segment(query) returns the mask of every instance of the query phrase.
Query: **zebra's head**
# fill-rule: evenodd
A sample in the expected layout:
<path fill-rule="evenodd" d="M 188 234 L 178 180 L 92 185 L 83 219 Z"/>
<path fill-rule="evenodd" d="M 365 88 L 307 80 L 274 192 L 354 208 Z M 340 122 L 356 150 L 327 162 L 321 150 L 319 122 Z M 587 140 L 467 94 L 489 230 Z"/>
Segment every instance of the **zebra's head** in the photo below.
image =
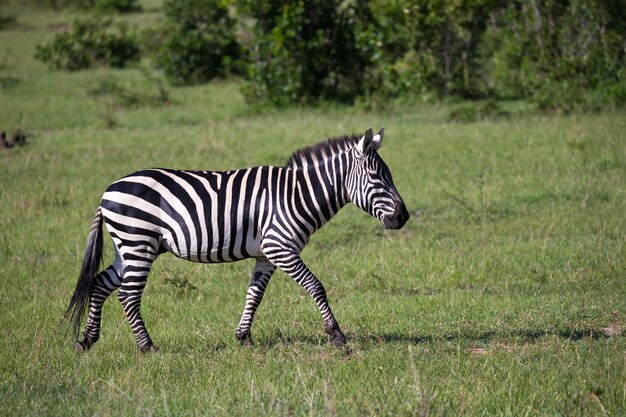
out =
<path fill-rule="evenodd" d="M 387 229 L 400 229 L 410 218 L 402 198 L 394 185 L 390 170 L 377 152 L 383 142 L 384 128 L 380 130 L 378 134 L 374 135 L 372 129 L 368 128 L 364 135 L 352 150 L 354 159 L 351 169 L 347 176 L 346 186 L 349 199 L 354 204 L 382 222 Z"/>

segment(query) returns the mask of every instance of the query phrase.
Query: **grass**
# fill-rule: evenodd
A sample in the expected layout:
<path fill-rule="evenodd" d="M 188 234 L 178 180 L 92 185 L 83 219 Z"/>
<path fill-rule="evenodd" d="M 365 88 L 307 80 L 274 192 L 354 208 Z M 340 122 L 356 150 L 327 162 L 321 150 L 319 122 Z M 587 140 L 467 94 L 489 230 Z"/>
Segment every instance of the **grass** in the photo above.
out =
<path fill-rule="evenodd" d="M 160 106 L 118 106 L 87 93 L 104 77 L 112 77 L 121 85 L 141 87 L 142 73 L 137 70 L 93 70 L 70 73 L 52 71 L 33 60 L 34 46 L 52 35 L 51 24 L 70 23 L 73 16 L 19 8 L 16 26 L 0 33 L 1 79 L 16 78 L 0 90 L 0 130 L 21 128 L 27 133 L 28 146 L 0 151 L 0 415 L 623 415 L 626 405 L 626 286 L 623 279 L 626 268 L 626 119 L 624 111 L 552 118 L 529 114 L 469 123 L 448 123 L 444 106 L 403 105 L 384 112 L 369 112 L 347 107 L 296 108 L 254 113 L 243 102 L 236 82 L 224 81 L 193 88 L 170 88 L 171 102 Z M 75 354 L 59 320 L 73 290 L 92 216 L 104 189 L 111 181 L 138 168 L 153 166 L 208 169 L 226 169 L 265 164 L 283 164 L 292 151 L 325 137 L 386 126 L 385 146 L 381 151 L 413 217 L 401 232 L 386 232 L 378 222 L 351 206 L 315 235 L 302 256 L 325 285 L 334 311 L 350 342 L 344 350 L 329 347 L 314 302 L 282 272 L 275 273 L 253 327 L 255 346 L 244 350 L 233 336 L 242 310 L 252 262 L 217 265 L 190 264 L 165 255 L 155 265 L 144 297 L 143 316 L 162 355 L 140 355 L 116 297 L 105 303 L 102 338 L 88 354 Z M 106 239 L 106 260 L 112 259 L 111 243 Z M 131 18 L 142 23 L 141 13 Z"/>

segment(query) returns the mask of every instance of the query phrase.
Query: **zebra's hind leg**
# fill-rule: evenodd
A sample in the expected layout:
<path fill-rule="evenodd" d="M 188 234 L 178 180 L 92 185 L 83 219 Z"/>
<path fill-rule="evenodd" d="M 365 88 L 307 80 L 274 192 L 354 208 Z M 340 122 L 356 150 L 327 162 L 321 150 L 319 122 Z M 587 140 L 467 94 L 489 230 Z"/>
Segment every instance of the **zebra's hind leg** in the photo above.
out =
<path fill-rule="evenodd" d="M 132 330 L 135 337 L 138 349 L 142 352 L 146 352 L 159 353 L 158 347 L 153 344 L 140 313 L 141 301 L 141 297 L 146 284 L 150 269 L 157 256 L 156 252 L 151 248 L 138 248 L 134 247 L 131 252 L 127 250 L 124 251 L 122 256 L 124 260 L 124 273 L 118 294 L 118 298 L 121 303 Z"/>
<path fill-rule="evenodd" d="M 269 281 L 276 268 L 274 265 L 265 258 L 257 259 L 250 283 L 247 292 L 245 305 L 243 313 L 235 334 L 237 339 L 245 346 L 252 344 L 251 334 L 250 332 L 255 313 L 261 301 Z"/>
<path fill-rule="evenodd" d="M 118 257 L 115 262 L 96 276 L 94 286 L 90 294 L 86 326 L 83 333 L 83 341 L 74 341 L 74 349 L 77 351 L 86 351 L 96 343 L 99 338 L 103 305 L 109 295 L 119 287 L 121 283 L 119 270 L 120 262 Z"/>

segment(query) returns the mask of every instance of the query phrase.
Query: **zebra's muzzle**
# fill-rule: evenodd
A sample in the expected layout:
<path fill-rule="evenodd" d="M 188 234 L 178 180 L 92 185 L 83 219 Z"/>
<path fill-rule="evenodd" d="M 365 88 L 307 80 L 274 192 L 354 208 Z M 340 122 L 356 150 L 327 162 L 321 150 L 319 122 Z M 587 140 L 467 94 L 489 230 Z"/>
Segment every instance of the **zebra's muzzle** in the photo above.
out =
<path fill-rule="evenodd" d="M 401 229 L 408 220 L 410 216 L 403 201 L 400 200 L 395 203 L 395 209 L 393 213 L 385 217 L 383 221 L 385 228 L 394 230 Z"/>

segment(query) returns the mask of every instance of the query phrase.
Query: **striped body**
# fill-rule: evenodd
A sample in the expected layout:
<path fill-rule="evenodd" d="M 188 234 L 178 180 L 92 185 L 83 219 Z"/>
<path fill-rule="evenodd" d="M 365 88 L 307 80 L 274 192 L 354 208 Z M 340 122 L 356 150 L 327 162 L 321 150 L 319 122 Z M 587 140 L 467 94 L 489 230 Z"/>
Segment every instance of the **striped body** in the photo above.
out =
<path fill-rule="evenodd" d="M 324 287 L 305 265 L 299 255 L 313 233 L 325 224 L 348 202 L 352 202 L 383 222 L 387 228 L 401 228 L 409 216 L 391 178 L 390 171 L 376 152 L 382 139 L 382 131 L 375 137 L 370 129 L 362 138 L 355 137 L 332 140 L 295 152 L 285 167 L 263 166 L 230 171 L 185 171 L 155 168 L 138 171 L 124 177 L 110 185 L 104 193 L 93 223 L 78 283 L 65 315 L 72 315 L 77 333 L 83 313 L 88 303 L 88 316 L 83 340 L 74 346 L 81 350 L 87 349 L 99 339 L 102 306 L 107 297 L 116 289 L 141 350 L 155 350 L 139 312 L 142 295 L 152 264 L 161 253 L 169 252 L 180 258 L 203 263 L 229 262 L 255 257 L 256 263 L 248 291 L 244 311 L 235 336 L 243 343 L 249 343 L 253 317 L 275 268 L 280 268 L 306 289 L 317 303 L 327 332 L 335 344 L 345 343 L 345 338 L 331 312 Z M 110 266 L 98 274 L 96 268 L 102 252 L 101 226 L 103 222 L 115 244 L 117 257 Z"/>
<path fill-rule="evenodd" d="M 167 251 L 179 257 L 196 262 L 210 263 L 227 262 L 262 256 L 261 239 L 273 235 L 298 251 L 303 248 L 312 233 L 328 221 L 346 202 L 344 198 L 326 201 L 324 195 L 316 195 L 316 191 L 331 188 L 329 182 L 323 185 L 317 176 L 311 177 L 308 171 L 296 171 L 281 167 L 264 166 L 224 172 L 202 171 L 181 171 L 162 169 L 151 169 L 135 172 L 113 183 L 104 193 L 101 206 L 107 228 L 111 236 L 145 235 L 145 244 L 156 251 Z"/>

